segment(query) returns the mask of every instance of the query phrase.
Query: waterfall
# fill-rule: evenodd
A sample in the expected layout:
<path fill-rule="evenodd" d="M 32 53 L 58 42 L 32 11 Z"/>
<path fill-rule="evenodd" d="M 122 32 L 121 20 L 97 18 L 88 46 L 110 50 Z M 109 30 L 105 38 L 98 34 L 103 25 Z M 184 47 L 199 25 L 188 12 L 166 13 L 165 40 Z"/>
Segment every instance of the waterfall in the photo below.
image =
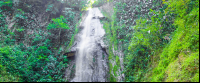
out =
<path fill-rule="evenodd" d="M 80 35 L 80 41 L 77 47 L 77 51 L 75 59 L 75 76 L 72 82 L 106 82 L 108 77 L 107 72 L 109 71 L 108 68 L 108 58 L 107 60 L 108 55 L 103 51 L 102 52 L 103 39 L 102 39 L 105 34 L 105 32 L 99 18 L 103 16 L 99 9 L 97 8 L 93 8 L 89 10 L 88 9 L 88 14 L 86 18 L 83 23 L 83 30 L 79 33 Z"/>

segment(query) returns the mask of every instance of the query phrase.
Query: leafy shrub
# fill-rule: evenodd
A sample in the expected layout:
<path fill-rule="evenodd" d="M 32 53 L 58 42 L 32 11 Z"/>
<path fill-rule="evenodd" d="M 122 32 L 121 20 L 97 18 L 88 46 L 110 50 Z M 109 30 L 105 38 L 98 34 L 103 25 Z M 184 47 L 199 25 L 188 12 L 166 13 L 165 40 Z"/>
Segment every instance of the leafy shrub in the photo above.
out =
<path fill-rule="evenodd" d="M 26 48 L 23 44 L 18 45 L 20 46 L 10 47 L 11 46 L 5 47 L 1 47 L 0 50 L 2 65 L 2 66 L 6 66 L 6 70 L 13 74 L 14 75 L 19 75 L 22 79 L 24 81 L 35 81 L 33 82 L 40 81 L 66 81 L 62 79 L 62 78 L 64 74 L 62 73 L 65 71 L 65 67 L 67 67 L 67 60 L 63 59 L 67 57 L 63 57 L 62 59 L 58 59 L 58 57 L 53 56 L 53 53 L 45 46 L 41 46 L 37 48 L 33 47 Z M 25 50 L 26 49 L 28 50 Z"/>
<path fill-rule="evenodd" d="M 115 4 L 114 11 L 115 12 L 111 18 L 112 22 L 104 23 L 104 29 L 108 32 L 107 36 L 109 43 L 109 60 L 113 60 L 112 48 L 114 47 L 116 51 L 118 46 L 121 45 L 125 55 L 124 62 L 125 67 L 124 71 L 125 75 L 125 81 L 131 82 L 134 81 L 176 81 L 174 80 L 183 81 L 191 81 L 193 80 L 183 80 L 186 79 L 193 79 L 194 82 L 199 80 L 194 80 L 198 77 L 197 70 L 190 70 L 190 71 L 183 69 L 181 73 L 177 74 L 170 73 L 178 70 L 173 70 L 173 67 L 171 71 L 170 70 L 170 66 L 177 67 L 177 64 L 173 65 L 171 64 L 175 63 L 179 63 L 177 59 L 186 49 L 189 53 L 185 53 L 185 57 L 189 55 L 198 51 L 199 43 L 198 44 L 199 39 L 198 32 L 199 18 L 198 20 L 199 15 L 197 15 L 199 12 L 199 4 L 198 6 L 199 1 L 195 0 L 170 0 L 166 1 L 164 0 L 160 1 L 136 0 L 131 0 L 117 1 L 117 0 L 112 2 Z M 183 77 L 179 76 L 177 77 L 167 77 L 167 75 L 173 76 L 178 75 L 183 75 L 183 72 L 186 72 Z M 194 60 L 200 60 L 197 56 Z M 190 63 L 196 65 L 199 63 Z M 113 68 L 111 67 L 110 72 Z M 187 63 L 186 61 L 182 63 Z M 166 73 L 167 71 L 171 72 L 167 73 Z M 185 75 L 189 77 L 184 77 Z M 190 74 L 193 72 L 193 74 L 191 75 Z"/>
<path fill-rule="evenodd" d="M 53 19 L 55 18 L 52 19 L 53 23 L 50 23 L 47 27 L 47 29 L 60 28 L 65 29 L 69 29 L 68 23 L 67 25 L 66 22 L 67 22 L 66 19 L 65 20 L 64 16 L 60 16 L 60 18 Z"/>
<path fill-rule="evenodd" d="M 1 0 L 0 3 L 0 7 L 5 6 L 9 6 L 10 8 L 13 4 L 11 3 L 14 1 L 10 0 Z"/>
<path fill-rule="evenodd" d="M 140 19 L 136 21 L 136 26 L 132 27 L 134 28 L 133 38 L 132 36 L 132 41 L 129 46 L 129 51 L 132 56 L 128 55 L 128 56 L 130 56 L 124 59 L 128 61 L 126 71 L 127 73 L 126 76 L 134 78 L 132 79 L 127 78 L 127 80 L 132 81 L 141 81 L 144 76 L 142 75 L 138 77 L 139 73 L 140 72 L 145 73 L 147 69 L 141 66 L 137 68 L 133 65 L 139 64 L 132 61 L 136 60 L 141 61 L 141 60 L 145 60 L 145 57 L 140 59 L 138 59 L 137 55 L 134 53 L 138 50 L 142 50 L 144 48 L 138 47 L 142 45 L 149 49 L 149 51 L 145 50 L 144 52 L 139 52 L 142 53 L 147 53 L 147 55 L 152 56 L 160 56 L 155 53 L 158 49 L 163 49 L 164 47 L 163 53 L 161 50 L 160 54 L 161 53 L 158 66 L 153 70 L 153 74 L 149 77 L 147 77 L 149 82 L 150 81 L 167 81 L 163 79 L 167 79 L 166 75 L 170 75 L 166 73 L 166 67 L 170 67 L 168 65 L 178 58 L 179 53 L 183 50 L 189 47 L 187 46 L 190 45 L 194 47 L 199 44 L 197 43 L 193 43 L 189 42 L 190 40 L 194 42 L 194 41 L 198 41 L 197 36 L 193 39 L 197 39 L 197 40 L 191 40 L 192 36 L 187 35 L 187 32 L 194 33 L 195 34 L 190 34 L 192 35 L 197 35 L 196 31 L 193 31 L 197 29 L 196 25 L 193 25 L 193 28 L 188 28 L 191 27 L 190 22 L 192 24 L 193 23 L 197 23 L 198 19 L 198 15 L 194 13 L 190 10 L 191 8 L 194 10 L 196 9 L 196 13 L 198 13 L 198 9 L 186 6 L 188 6 L 187 3 L 193 3 L 195 6 L 194 2 L 196 1 L 191 1 L 187 0 L 189 1 L 177 1 L 176 3 L 169 1 L 163 3 L 167 3 L 169 4 L 164 4 L 163 8 L 161 8 L 157 11 L 153 10 L 150 11 L 154 14 L 151 18 L 151 20 L 147 20 L 143 18 Z M 194 17 L 192 16 L 193 20 L 189 21 L 188 16 L 188 15 L 194 15 Z M 191 50 L 195 50 L 199 48 L 190 48 Z M 184 3 L 180 5 L 179 3 L 177 6 L 177 2 L 182 3 Z M 147 62 L 150 57 L 146 56 L 147 60 Z M 131 71 L 136 71 L 131 74 L 129 72 Z M 181 45 L 178 39 L 181 39 Z M 175 77 L 181 81 L 182 79 Z M 139 54 L 140 57 L 144 54 Z M 169 5 L 166 8 L 165 5 Z M 145 69 L 142 72 L 141 69 Z M 169 76 L 168 79 L 172 79 Z M 191 11 L 192 14 L 188 13 Z M 140 64 L 145 61 L 138 63 Z M 154 64 L 148 64 L 151 65 L 156 65 Z M 184 19 L 188 21 L 186 21 L 182 20 Z M 188 77 L 183 77 L 186 79 Z M 175 79 L 174 80 L 170 80 L 170 81 L 174 81 Z M 187 31 L 186 33 L 185 31 L 186 29 Z M 192 76 L 188 76 L 190 77 L 192 78 Z M 181 27 L 176 27 L 179 26 Z M 178 32 L 180 31 L 181 33 Z M 176 71 L 178 70 L 173 70 Z M 186 80 L 189 81 L 191 80 Z"/>

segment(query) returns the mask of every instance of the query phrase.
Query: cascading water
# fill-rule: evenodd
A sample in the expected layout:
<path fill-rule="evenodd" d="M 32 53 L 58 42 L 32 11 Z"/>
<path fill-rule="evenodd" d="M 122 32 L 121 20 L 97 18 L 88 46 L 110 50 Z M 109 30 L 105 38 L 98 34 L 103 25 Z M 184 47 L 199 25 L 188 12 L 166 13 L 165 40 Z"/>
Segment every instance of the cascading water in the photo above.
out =
<path fill-rule="evenodd" d="M 99 19 L 97 18 L 104 17 L 98 8 L 93 8 L 89 10 L 88 9 L 88 14 L 86 18 L 83 23 L 83 25 L 84 29 L 79 33 L 80 35 L 80 42 L 78 43 L 76 56 L 75 61 L 75 76 L 73 80 L 70 81 L 73 82 L 106 82 L 108 77 L 107 73 L 108 71 L 108 64 L 107 66 L 108 61 L 106 53 L 101 49 L 101 47 L 103 44 L 103 39 L 102 39 L 105 34 L 105 32 Z"/>

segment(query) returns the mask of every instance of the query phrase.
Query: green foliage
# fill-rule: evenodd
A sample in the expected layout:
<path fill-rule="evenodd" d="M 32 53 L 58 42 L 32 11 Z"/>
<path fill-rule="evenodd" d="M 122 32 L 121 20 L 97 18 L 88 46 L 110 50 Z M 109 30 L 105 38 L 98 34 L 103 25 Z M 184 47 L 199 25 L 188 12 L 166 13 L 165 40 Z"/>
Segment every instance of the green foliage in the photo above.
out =
<path fill-rule="evenodd" d="M 108 2 L 110 1 L 108 0 L 95 0 L 93 4 L 92 3 L 92 7 L 99 7 L 103 5 Z"/>
<path fill-rule="evenodd" d="M 52 11 L 52 9 L 54 5 L 52 4 L 51 4 L 47 6 L 46 12 L 51 11 Z"/>
<path fill-rule="evenodd" d="M 24 27 L 23 27 L 16 29 L 16 31 L 21 32 L 25 30 Z"/>
<path fill-rule="evenodd" d="M 60 18 L 53 19 L 55 18 L 52 19 L 53 23 L 50 23 L 47 27 L 47 29 L 60 28 L 65 29 L 69 29 L 69 27 L 67 23 L 66 25 L 67 20 L 63 17 L 65 16 L 60 16 Z"/>
<path fill-rule="evenodd" d="M 127 63 L 126 71 L 128 74 L 125 75 L 135 78 L 138 78 L 137 73 L 142 71 L 139 69 L 144 69 L 143 73 L 145 73 L 147 69 L 141 66 L 140 65 L 137 69 L 136 67 L 132 65 L 141 64 L 141 62 L 138 63 L 133 62 L 131 61 L 138 60 L 145 60 L 145 57 L 140 59 L 137 58 L 137 56 L 146 55 L 143 53 L 146 53 L 147 62 L 143 61 L 142 62 L 142 63 L 146 63 L 147 64 L 149 58 L 151 58 L 147 56 L 159 56 L 155 54 L 155 50 L 165 48 L 160 56 L 160 57 L 158 66 L 153 70 L 153 74 L 149 77 L 148 81 L 176 81 L 174 80 L 183 81 L 191 81 L 189 80 L 183 80 L 185 79 L 192 78 L 194 77 L 190 75 L 192 72 L 189 73 L 188 70 L 183 69 L 177 70 L 173 70 L 173 68 L 178 69 L 175 67 L 177 67 L 177 63 L 175 64 L 174 62 L 178 57 L 181 51 L 186 50 L 194 50 L 193 52 L 197 51 L 198 49 L 198 45 L 200 45 L 196 42 L 199 41 L 198 38 L 198 23 L 199 19 L 196 17 L 200 17 L 198 15 L 199 8 L 191 8 L 194 10 L 187 10 L 188 6 L 187 3 L 192 3 L 195 1 L 181 1 L 173 2 L 169 1 L 170 5 L 166 4 L 169 5 L 165 11 L 165 9 L 161 9 L 158 11 L 151 10 L 153 14 L 155 15 L 151 17 L 150 23 L 148 20 L 144 19 L 140 19 L 136 22 L 136 26 L 133 27 L 135 31 L 134 31 L 131 44 L 130 43 L 129 50 L 131 55 L 127 55 L 130 56 L 125 59 L 126 60 L 131 62 Z M 178 75 L 179 74 L 174 75 L 170 72 L 180 71 L 181 70 L 183 71 L 179 73 L 182 77 L 181 73 L 188 72 L 183 75 L 187 77 L 174 78 L 174 76 Z M 140 78 L 138 79 L 132 79 L 130 80 L 138 81 L 142 81 Z M 137 49 L 140 50 L 138 55 L 134 55 L 136 51 L 137 54 Z M 135 73 L 130 74 L 128 73 L 133 70 Z M 170 69 L 169 74 L 165 72 Z M 148 50 L 143 50 L 145 45 L 145 49 L 150 49 Z M 170 75 L 171 77 L 166 77 L 166 75 Z M 177 3 L 178 2 L 181 4 L 176 5 Z M 169 65 L 171 64 L 176 65 L 176 66 Z M 194 58 L 198 60 L 198 57 Z M 174 32 L 175 28 L 177 30 Z M 194 34 L 189 34 L 189 33 L 193 33 Z M 165 12 L 164 14 L 161 12 Z M 175 13 L 175 15 L 171 14 Z M 143 76 L 141 75 L 141 77 L 145 77 Z M 129 80 L 129 78 L 126 79 Z M 163 80 L 166 79 L 167 78 L 167 80 Z M 179 5 L 182 4 L 181 6 Z M 177 26 L 176 28 L 174 27 Z M 188 62 L 183 62 L 186 63 Z M 150 64 L 153 65 L 155 64 Z M 130 67 L 135 67 L 133 68 Z M 168 67 L 169 69 L 166 68 Z"/>
<path fill-rule="evenodd" d="M 88 0 L 64 0 L 66 5 L 70 8 L 74 8 L 76 10 L 82 11 L 87 8 Z"/>
<path fill-rule="evenodd" d="M 183 56 L 188 56 L 183 53 L 182 52 L 179 56 L 179 58 L 178 58 L 169 64 L 169 65 L 166 69 L 166 73 L 168 76 L 166 81 L 174 81 L 179 80 L 180 82 L 184 82 L 188 81 L 197 82 L 200 80 L 198 79 L 194 79 L 197 78 L 198 78 L 199 71 L 198 67 L 199 69 L 199 52 L 194 53 L 190 54 L 190 56 L 186 58 L 186 57 Z M 175 71 L 176 71 L 176 73 L 172 73 Z M 189 77 L 191 78 L 188 78 Z"/>
<path fill-rule="evenodd" d="M 43 81 L 64 81 L 62 78 L 65 67 L 67 67 L 67 63 L 65 59 L 64 58 L 59 60 L 58 57 L 53 56 L 51 52 L 47 47 L 48 46 L 33 47 L 25 48 L 27 49 L 26 51 L 23 44 L 18 45 L 20 46 L 9 47 L 11 46 L 6 47 L 2 47 L 0 48 L 0 52 L 2 64 L 4 66 L 6 66 L 6 70 L 13 74 L 14 75 L 19 75 L 22 79 L 21 81 Z"/>
<path fill-rule="evenodd" d="M 118 50 L 118 43 L 117 34 L 116 36 L 117 32 L 116 31 L 118 27 L 116 25 L 115 27 L 116 21 L 115 22 L 116 17 L 116 13 L 113 14 L 111 18 L 110 17 L 106 17 L 110 19 L 109 20 L 106 20 L 102 21 L 104 25 L 103 28 L 105 29 L 107 36 L 106 36 L 108 40 L 106 40 L 110 42 L 108 42 L 109 44 L 109 57 L 108 57 L 110 65 L 109 63 L 109 71 L 110 75 L 109 80 L 112 82 L 117 82 L 117 78 L 116 78 L 120 72 L 118 72 L 118 69 L 122 68 L 120 67 L 120 63 L 119 56 L 114 55 L 113 52 L 113 47 L 114 49 L 114 50 Z M 106 12 L 104 12 L 102 13 L 106 16 L 108 16 Z M 117 9 L 114 9 L 114 11 L 117 11 Z M 113 65 L 111 63 L 117 63 Z M 110 20 L 112 21 L 109 21 Z"/>
<path fill-rule="evenodd" d="M 114 77 L 112 73 L 113 73 L 117 72 L 113 70 L 113 64 L 112 66 L 111 61 L 113 61 L 114 55 L 112 52 L 112 46 L 109 46 L 109 57 L 108 55 L 109 63 L 109 69 L 110 77 L 109 78 L 110 82 L 116 82 L 116 78 Z M 105 22 L 103 27 L 108 35 L 107 34 L 107 39 L 113 38 L 112 37 L 110 31 L 110 24 L 107 22 Z M 109 44 L 113 42 L 114 41 L 111 42 L 110 40 Z M 103 20 L 103 22 L 104 22 L 104 21 Z"/>
<path fill-rule="evenodd" d="M 75 21 L 73 20 L 75 16 L 75 12 L 72 11 L 72 8 L 65 8 L 64 12 L 63 10 L 65 17 L 67 17 L 67 21 L 73 21 L 71 22 Z"/>
<path fill-rule="evenodd" d="M 0 3 L 0 7 L 5 6 L 9 6 L 10 8 L 13 4 L 12 5 L 13 0 L 1 0 Z"/>
<path fill-rule="evenodd" d="M 170 77 L 167 78 L 167 81 L 173 81 L 177 80 L 182 81 L 195 81 L 190 79 L 195 78 L 197 78 L 190 75 L 194 72 L 197 73 L 196 70 L 192 71 L 184 68 L 191 68 L 191 66 L 187 65 L 189 66 L 183 66 L 187 64 L 193 65 L 193 64 L 197 66 L 192 66 L 192 67 L 196 67 L 198 68 L 197 64 L 199 64 L 199 63 L 187 61 L 190 59 L 192 61 L 196 60 L 199 61 L 199 39 L 199 7 L 197 4 L 199 3 L 196 3 L 192 4 L 197 6 L 190 11 L 191 10 L 186 11 L 182 11 L 184 12 L 184 16 L 180 15 L 182 14 L 179 15 L 180 12 L 176 12 L 177 14 L 177 16 L 174 23 L 177 27 L 177 28 L 170 44 L 165 48 L 160 57 L 161 62 L 160 60 L 158 67 L 157 66 L 154 70 L 154 74 L 163 75 L 173 75 L 170 73 L 165 73 L 166 70 L 167 72 L 166 68 L 171 66 L 172 62 L 178 62 L 175 60 L 181 56 L 182 56 L 183 59 L 187 57 L 187 59 L 182 62 L 181 61 L 180 67 L 181 65 L 183 69 L 179 69 L 183 72 L 181 72 L 176 75 L 181 74 L 179 75 L 185 74 L 184 77 L 182 76 L 178 78 Z M 187 3 L 191 3 L 194 1 L 187 1 L 183 3 L 181 7 L 179 7 L 181 5 L 175 5 L 174 3 L 170 5 L 169 6 L 168 10 L 170 9 L 172 10 L 175 8 L 177 9 L 175 10 L 182 9 L 182 7 L 188 7 Z M 151 78 L 154 79 L 151 81 L 162 81 L 163 77 L 159 79 L 158 80 L 156 76 Z M 182 54 L 182 52 L 185 52 L 185 54 Z M 178 6 L 176 7 L 173 6 Z M 172 6 L 173 8 L 171 9 Z M 199 80 L 194 80 L 197 81 Z M 197 2 L 196 0 L 195 2 Z M 192 60 L 193 58 L 194 60 Z M 194 53 L 196 54 L 193 54 Z M 188 57 L 189 56 L 191 57 Z M 186 80 L 187 79 L 189 80 Z"/>
<path fill-rule="evenodd" d="M 75 39 L 75 35 L 79 32 L 79 28 L 78 27 L 82 20 L 81 18 L 78 23 L 76 23 L 75 27 L 75 31 L 73 35 L 71 37 L 71 41 L 70 39 L 69 45 L 67 49 L 67 50 L 72 46 Z M 81 15 L 82 17 L 82 14 Z M 67 51 L 66 50 L 66 52 L 67 52 Z"/>
<path fill-rule="evenodd" d="M 148 14 L 148 12 L 146 13 L 142 13 L 138 10 L 139 11 L 134 11 L 133 7 L 142 8 L 143 8 L 142 5 L 138 4 L 134 1 L 130 0 L 125 0 L 127 1 L 122 1 L 116 2 L 118 1 L 113 1 L 114 5 L 115 5 L 114 10 L 114 14 L 110 17 L 106 17 L 111 19 L 111 21 L 109 25 L 106 23 L 104 23 L 104 28 L 108 33 L 107 32 L 107 37 L 109 42 L 109 53 L 112 53 L 112 50 L 110 49 L 114 48 L 116 50 L 124 50 L 125 56 L 126 57 L 124 61 L 126 69 L 125 72 L 128 72 L 124 74 L 128 77 L 125 78 L 129 79 L 129 76 L 133 75 L 136 71 L 137 68 L 141 68 L 141 70 L 146 70 L 144 69 L 148 67 L 147 63 L 149 59 L 149 51 L 151 50 L 144 45 L 141 45 L 137 41 L 137 46 L 133 49 L 134 51 L 128 49 L 130 42 L 132 42 L 131 39 L 134 40 L 132 37 L 134 37 L 141 42 L 142 42 L 145 40 L 144 44 L 149 40 L 142 37 L 144 32 L 148 36 L 147 31 L 143 31 L 143 33 L 139 33 L 140 29 L 144 29 L 142 27 L 144 27 L 146 26 L 141 25 L 141 28 L 138 29 L 135 29 L 131 27 L 136 24 L 135 23 L 135 20 L 138 19 L 141 17 L 145 17 L 145 15 L 142 14 Z M 109 55 L 109 60 L 112 60 L 114 58 L 112 54 Z M 119 43 L 121 46 L 122 44 L 122 48 L 118 48 Z M 134 12 L 132 13 L 137 15 L 130 15 L 130 12 Z M 135 4 L 130 4 L 130 2 L 135 2 Z M 118 60 L 116 56 L 116 62 L 118 62 Z M 120 68 L 120 65 L 117 65 L 118 68 Z M 158 2 L 156 2 L 152 4 L 156 4 Z M 136 31 L 138 31 L 139 34 L 138 35 Z M 110 71 L 113 71 L 111 67 Z M 144 16 L 137 16 L 139 15 L 143 15 Z M 107 16 L 105 12 L 104 14 L 106 16 Z M 141 2 L 141 4 L 145 4 L 143 3 Z M 146 17 L 146 18 L 150 18 L 148 17 Z M 145 23 L 144 21 L 143 25 Z M 131 33 L 135 32 L 134 33 L 134 34 Z M 132 69 L 134 68 L 135 70 Z M 150 16 L 149 14 L 148 16 Z M 132 19 L 136 19 L 134 20 Z M 140 36 L 140 40 L 139 38 Z M 131 49 L 130 47 L 129 49 Z M 116 63 L 118 64 L 120 63 Z M 125 80 L 127 81 L 129 80 Z M 139 24 L 138 25 L 139 27 Z M 141 76 L 141 73 L 140 74 Z"/>
<path fill-rule="evenodd" d="M 0 82 L 19 82 L 20 78 L 18 76 L 14 76 L 9 72 L 6 71 L 6 68 L 0 65 L 0 70 L 1 68 L 0 75 Z"/>
<path fill-rule="evenodd" d="M 50 3 L 49 1 L 49 4 L 46 9 L 46 12 L 50 12 L 52 14 L 57 15 L 55 14 L 59 13 L 59 9 L 57 8 L 60 6 L 55 6 L 58 4 L 54 5 L 54 3 Z"/>
<path fill-rule="evenodd" d="M 199 0 L 169 0 L 165 2 L 165 0 L 161 1 L 152 1 L 152 6 L 143 8 L 145 2 L 138 3 L 130 0 L 125 1 L 114 1 L 115 4 L 114 13 L 111 19 L 112 21 L 108 23 L 104 23 L 104 29 L 106 30 L 107 36 L 109 43 L 109 60 L 113 61 L 113 58 L 115 58 L 117 62 L 117 58 L 113 57 L 112 50 L 113 46 L 117 51 L 119 45 L 122 45 L 122 50 L 124 50 L 125 57 L 124 60 L 125 70 L 124 68 L 125 77 L 125 81 L 129 82 L 136 81 L 199 81 L 197 78 L 199 77 L 198 70 L 199 67 L 197 62 L 199 61 L 198 53 L 199 43 L 199 7 Z M 117 69 L 116 65 L 114 70 L 112 66 L 110 69 L 110 73 Z M 144 9 L 150 11 L 145 12 Z M 190 65 L 185 66 L 189 63 Z M 115 77 L 111 75 L 110 77 Z M 182 60 L 180 63 L 180 59 Z"/>

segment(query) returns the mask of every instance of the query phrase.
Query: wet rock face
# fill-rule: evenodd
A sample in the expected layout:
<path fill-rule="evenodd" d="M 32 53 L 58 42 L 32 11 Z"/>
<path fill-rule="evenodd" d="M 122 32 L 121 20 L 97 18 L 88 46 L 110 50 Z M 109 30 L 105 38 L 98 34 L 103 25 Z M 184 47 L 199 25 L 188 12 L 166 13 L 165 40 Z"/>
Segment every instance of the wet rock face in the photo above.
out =
<path fill-rule="evenodd" d="M 95 53 L 93 55 L 95 56 L 93 62 L 94 60 L 93 65 L 93 67 L 95 71 L 93 71 L 93 76 L 92 74 L 93 79 L 92 77 L 93 82 L 107 82 L 108 81 L 107 77 L 108 78 L 107 72 L 109 71 L 107 63 L 108 63 L 108 57 L 107 59 L 108 55 L 103 51 L 102 50 L 100 46 L 97 46 L 96 50 L 92 53 Z"/>
<path fill-rule="evenodd" d="M 72 80 L 75 76 L 75 59 L 71 59 L 68 65 L 68 67 L 65 72 L 65 77 L 68 82 Z"/>

